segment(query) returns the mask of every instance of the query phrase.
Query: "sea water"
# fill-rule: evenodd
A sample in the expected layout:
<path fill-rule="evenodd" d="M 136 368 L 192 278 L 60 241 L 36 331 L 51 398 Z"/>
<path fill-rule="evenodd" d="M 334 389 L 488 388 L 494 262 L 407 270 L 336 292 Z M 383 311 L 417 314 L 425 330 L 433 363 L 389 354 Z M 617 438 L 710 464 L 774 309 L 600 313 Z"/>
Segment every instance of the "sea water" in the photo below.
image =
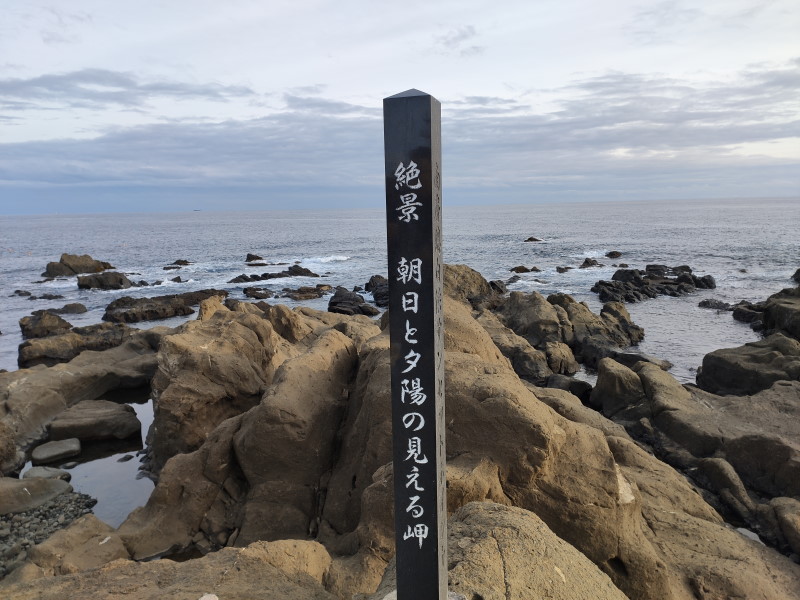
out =
<path fill-rule="evenodd" d="M 488 279 L 508 280 L 515 265 L 539 268 L 508 287 L 511 291 L 566 292 L 598 311 L 601 305 L 590 288 L 599 279 L 610 279 L 620 262 L 639 269 L 650 263 L 691 266 L 697 275 L 713 274 L 718 287 L 680 298 L 662 297 L 627 306 L 635 322 L 646 330 L 639 350 L 669 360 L 675 365 L 671 371 L 680 381 L 691 382 L 706 352 L 755 340 L 757 336 L 748 326 L 735 322 L 729 313 L 698 308 L 698 301 L 713 297 L 727 302 L 758 301 L 794 283 L 789 278 L 800 265 L 800 199 L 711 200 L 707 201 L 576 203 L 473 207 L 444 207 L 444 261 L 472 266 Z M 0 217 L 0 368 L 16 370 L 17 349 L 22 340 L 17 321 L 35 309 L 56 308 L 70 302 L 82 302 L 90 311 L 81 315 L 63 315 L 72 325 L 99 323 L 107 303 L 122 296 L 153 296 L 209 288 L 225 289 L 235 298 L 244 299 L 242 288 L 255 285 L 279 292 L 284 288 L 323 283 L 348 287 L 361 286 L 374 274 L 387 275 L 384 211 L 377 207 L 371 210 L 216 212 L 26 216 Z M 47 262 L 57 261 L 62 253 L 87 254 L 112 264 L 134 281 L 163 282 L 154 286 L 115 291 L 78 290 L 75 277 L 39 283 Z M 244 263 L 247 252 L 262 256 L 267 263 L 298 263 L 321 275 L 321 279 L 298 277 L 243 284 L 226 283 L 238 274 L 283 270 L 287 266 L 249 267 Z M 46 293 L 64 295 L 60 300 L 33 300 L 12 294 L 17 288 L 38 296 Z M 272 300 L 292 306 L 303 304 L 325 310 L 328 298 L 310 301 Z M 180 258 L 193 264 L 174 271 L 162 269 Z M 598 260 L 603 267 L 577 268 L 586 257 Z M 136 324 L 142 327 L 183 322 L 181 318 Z M 612 249 L 623 253 L 620 259 L 604 258 Z M 565 273 L 558 273 L 556 267 L 574 267 Z M 186 283 L 169 281 L 178 274 Z M 542 242 L 524 242 L 533 235 Z"/>

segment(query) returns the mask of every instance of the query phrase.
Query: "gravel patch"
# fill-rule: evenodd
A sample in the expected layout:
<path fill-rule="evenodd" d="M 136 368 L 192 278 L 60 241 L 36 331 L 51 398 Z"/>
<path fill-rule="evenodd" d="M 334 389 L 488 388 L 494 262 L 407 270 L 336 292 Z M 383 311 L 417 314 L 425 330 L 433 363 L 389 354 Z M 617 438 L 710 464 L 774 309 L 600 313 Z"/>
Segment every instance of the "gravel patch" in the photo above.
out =
<path fill-rule="evenodd" d="M 89 495 L 74 492 L 62 494 L 31 510 L 19 513 L 0 516 L 0 580 L 26 560 L 28 550 L 34 545 L 41 543 L 58 530 L 63 528 L 79 517 L 90 512 L 97 501 Z"/>

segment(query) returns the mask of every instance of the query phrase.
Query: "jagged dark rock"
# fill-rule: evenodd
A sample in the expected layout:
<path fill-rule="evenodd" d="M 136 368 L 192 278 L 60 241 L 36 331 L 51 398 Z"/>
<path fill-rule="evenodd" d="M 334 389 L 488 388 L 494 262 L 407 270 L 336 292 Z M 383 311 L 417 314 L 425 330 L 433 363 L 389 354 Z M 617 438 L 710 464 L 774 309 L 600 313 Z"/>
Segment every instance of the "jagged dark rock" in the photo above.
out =
<path fill-rule="evenodd" d="M 380 314 L 380 310 L 366 302 L 363 296 L 348 290 L 342 287 L 337 287 L 335 293 L 329 301 L 328 308 L 328 312 L 350 315 L 356 315 L 360 314 L 368 316 L 374 316 Z"/>
<path fill-rule="evenodd" d="M 699 277 L 693 274 L 690 267 L 684 266 L 671 267 L 653 264 L 647 265 L 644 272 L 637 269 L 620 269 L 615 272 L 611 281 L 600 280 L 590 289 L 598 294 L 601 302 L 635 302 L 655 297 L 659 295 L 680 296 L 687 295 L 699 289 L 714 289 L 716 285 L 714 278 L 710 275 Z"/>
<path fill-rule="evenodd" d="M 92 289 L 113 290 L 126 289 L 132 287 L 133 283 L 123 274 L 118 272 L 104 272 L 104 273 L 82 276 L 78 276 L 78 289 Z"/>
<path fill-rule="evenodd" d="M 318 277 L 320 276 L 306 268 L 296 265 L 292 265 L 286 270 L 276 273 L 264 273 L 260 275 L 256 274 L 249 275 L 245 274 L 242 274 L 228 281 L 228 283 L 243 283 L 267 280 L 280 278 L 301 276 L 308 277 Z"/>
<path fill-rule="evenodd" d="M 59 316 L 49 311 L 38 311 L 31 316 L 23 317 L 19 322 L 20 327 L 23 338 L 27 339 L 40 338 L 66 333 L 72 328 L 71 324 Z"/>
<path fill-rule="evenodd" d="M 381 275 L 373 275 L 364 287 L 364 291 L 371 293 L 376 305 L 380 307 L 387 307 L 389 304 L 389 283 L 387 279 Z"/>

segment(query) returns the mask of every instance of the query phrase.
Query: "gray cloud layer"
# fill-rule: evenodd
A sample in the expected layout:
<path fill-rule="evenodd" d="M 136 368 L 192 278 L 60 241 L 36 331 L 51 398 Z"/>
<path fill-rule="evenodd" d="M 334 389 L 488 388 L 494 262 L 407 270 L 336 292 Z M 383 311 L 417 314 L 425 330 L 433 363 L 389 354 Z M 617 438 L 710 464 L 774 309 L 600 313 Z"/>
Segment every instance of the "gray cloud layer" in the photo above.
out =
<path fill-rule="evenodd" d="M 76 108 L 93 108 L 110 105 L 125 106 L 141 106 L 149 99 L 159 97 L 178 99 L 201 99 L 215 101 L 225 101 L 231 98 L 253 96 L 253 90 L 242 86 L 226 86 L 218 84 L 196 84 L 160 81 L 152 82 L 141 82 L 132 74 L 99 69 L 86 69 L 65 74 L 47 75 L 26 79 L 10 79 L 0 80 L 0 109 L 11 110 L 42 108 L 54 105 Z"/>
<path fill-rule="evenodd" d="M 560 93 L 569 97 L 556 112 L 541 114 L 513 99 L 475 97 L 444 103 L 443 143 L 446 202 L 515 202 L 529 200 L 765 196 L 798 195 L 798 160 L 742 156 L 730 150 L 740 144 L 800 138 L 800 118 L 795 100 L 800 81 L 800 59 L 780 67 L 751 69 L 735 81 L 701 86 L 662 77 L 614 73 L 578 81 Z M 224 199 L 226 207 L 303 207 L 380 204 L 382 196 L 382 126 L 380 108 L 339 102 L 296 90 L 284 96 L 284 111 L 261 119 L 215 123 L 172 122 L 112 131 L 96 139 L 0 144 L 0 194 L 8 200 L 0 211 L 19 212 L 66 210 L 101 210 L 142 209 L 212 207 Z M 127 74 L 83 72 L 84 76 L 51 76 L 16 84 L 0 81 L 0 96 L 24 102 L 60 97 L 68 101 L 136 105 L 152 94 L 175 95 L 193 94 L 220 99 L 254 93 L 246 88 L 140 83 Z M 85 81 L 104 81 L 121 92 L 86 89 Z"/>

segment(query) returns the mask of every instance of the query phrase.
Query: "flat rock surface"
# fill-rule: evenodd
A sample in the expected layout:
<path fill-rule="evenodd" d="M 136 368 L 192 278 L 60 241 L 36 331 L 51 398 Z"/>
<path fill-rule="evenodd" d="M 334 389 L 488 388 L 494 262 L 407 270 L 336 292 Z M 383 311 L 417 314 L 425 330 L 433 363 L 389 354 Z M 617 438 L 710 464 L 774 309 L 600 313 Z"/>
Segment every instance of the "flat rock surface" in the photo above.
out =
<path fill-rule="evenodd" d="M 61 440 L 48 442 L 35 448 L 32 453 L 32 463 L 38 464 L 54 462 L 61 459 L 79 455 L 81 450 L 80 440 L 75 438 Z"/>
<path fill-rule="evenodd" d="M 67 482 L 71 479 L 71 475 L 68 471 L 52 467 L 42 466 L 35 466 L 27 470 L 22 477 L 24 479 L 36 478 L 47 479 L 62 479 Z"/>
<path fill-rule="evenodd" d="M 0 479 L 0 515 L 23 512 L 38 506 L 65 492 L 72 491 L 71 486 L 65 481 L 58 479 L 18 479 L 5 477 Z"/>
<path fill-rule="evenodd" d="M 71 438 L 77 438 L 81 440 L 126 439 L 141 432 L 141 424 L 137 417 L 134 409 L 128 405 L 120 404 L 106 400 L 84 400 L 71 407 L 56 417 L 50 425 L 50 439 L 55 440 L 65 440 Z"/>

